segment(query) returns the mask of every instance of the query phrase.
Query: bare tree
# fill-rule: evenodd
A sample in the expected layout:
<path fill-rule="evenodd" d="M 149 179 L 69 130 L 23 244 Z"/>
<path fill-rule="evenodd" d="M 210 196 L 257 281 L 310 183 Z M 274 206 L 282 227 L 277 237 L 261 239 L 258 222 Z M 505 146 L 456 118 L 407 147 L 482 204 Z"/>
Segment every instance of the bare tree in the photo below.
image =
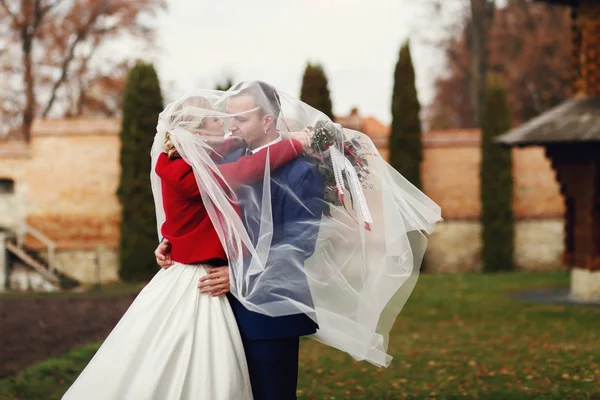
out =
<path fill-rule="evenodd" d="M 116 40 L 128 36 L 144 43 L 150 43 L 153 39 L 153 30 L 149 23 L 152 16 L 165 6 L 163 0 L 0 0 L 0 25 L 7 27 L 2 33 L 0 56 L 0 72 L 11 80 L 10 89 L 1 94 L 0 104 L 3 118 L 19 116 L 23 139 L 29 140 L 33 121 L 36 116 L 47 117 L 56 109 L 58 114 L 82 114 L 89 108 L 96 112 L 113 113 L 117 109 L 106 104 L 100 105 L 103 97 L 93 96 L 94 91 L 101 94 L 112 93 L 118 87 L 122 88 L 123 72 L 123 60 L 116 60 L 105 50 L 109 45 L 115 45 Z M 109 103 L 115 99 L 110 96 L 104 96 Z M 9 103 L 18 103 L 17 107 L 9 108 Z M 3 120 L 3 125 L 10 123 Z"/>
<path fill-rule="evenodd" d="M 496 9 L 489 37 L 488 69 L 501 74 L 507 86 L 512 122 L 521 123 L 562 102 L 568 97 L 570 85 L 571 37 L 563 33 L 569 30 L 570 22 L 569 10 L 559 6 L 549 6 L 530 0 L 508 0 L 503 7 Z M 469 93 L 471 83 L 470 50 L 467 45 L 469 33 L 464 26 L 463 30 L 444 45 L 447 58 L 445 73 L 435 80 L 435 97 L 427 109 L 427 120 L 429 125 L 439 129 L 454 127 L 467 128 L 478 126 L 478 121 L 473 118 L 472 101 L 465 94 Z"/>
<path fill-rule="evenodd" d="M 494 0 L 428 0 L 423 4 L 436 18 L 436 25 L 438 32 L 436 40 L 429 40 L 430 44 L 442 49 L 446 52 L 446 58 L 451 61 L 455 59 L 459 59 L 466 62 L 462 70 L 469 85 L 467 93 L 469 101 L 468 108 L 472 114 L 472 119 L 477 126 L 480 122 L 480 105 L 483 101 L 485 90 L 485 83 L 487 71 L 489 48 L 489 33 L 493 21 L 496 5 Z M 451 46 L 457 35 L 461 35 L 461 31 L 466 33 L 467 61 L 456 53 L 456 49 Z M 435 121 L 439 125 L 451 124 L 451 121 Z M 439 117 L 439 113 L 434 117 L 428 116 L 428 120 Z M 451 19 L 447 20 L 449 12 Z M 431 26 L 430 20 L 427 26 Z M 429 114 L 432 110 L 427 110 Z"/>

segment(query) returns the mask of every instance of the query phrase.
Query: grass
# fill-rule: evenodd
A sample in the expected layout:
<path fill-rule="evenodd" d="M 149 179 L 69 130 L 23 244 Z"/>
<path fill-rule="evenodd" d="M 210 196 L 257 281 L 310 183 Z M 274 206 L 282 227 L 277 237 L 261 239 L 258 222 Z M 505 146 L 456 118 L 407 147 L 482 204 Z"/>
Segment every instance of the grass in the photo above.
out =
<path fill-rule="evenodd" d="M 391 337 L 389 351 L 394 358 L 390 368 L 380 369 L 363 362 L 359 363 L 344 354 L 310 340 L 302 340 L 298 395 L 300 399 L 498 399 L 600 399 L 600 308 L 525 303 L 510 299 L 509 293 L 526 289 L 564 286 L 569 283 L 567 273 L 518 274 L 489 275 L 422 275 L 411 298 L 397 321 Z M 47 360 L 24 371 L 20 375 L 0 381 L 0 399 L 58 399 L 97 349 L 97 344 L 83 347 L 60 358 Z"/>
<path fill-rule="evenodd" d="M 43 400 L 60 399 L 69 386 L 76 378 L 83 368 L 92 357 L 98 348 L 100 344 L 90 344 L 81 347 L 59 358 L 51 358 L 37 364 L 23 371 L 15 377 L 11 377 L 7 379 L 0 380 L 0 399 L 14 399 Z"/>
<path fill-rule="evenodd" d="M 137 293 L 145 286 L 145 283 L 108 283 L 110 284 L 93 285 L 77 288 L 66 291 L 42 292 L 26 291 L 12 291 L 0 292 L 0 300 L 16 298 L 36 298 L 57 297 L 90 296 L 107 296 Z"/>

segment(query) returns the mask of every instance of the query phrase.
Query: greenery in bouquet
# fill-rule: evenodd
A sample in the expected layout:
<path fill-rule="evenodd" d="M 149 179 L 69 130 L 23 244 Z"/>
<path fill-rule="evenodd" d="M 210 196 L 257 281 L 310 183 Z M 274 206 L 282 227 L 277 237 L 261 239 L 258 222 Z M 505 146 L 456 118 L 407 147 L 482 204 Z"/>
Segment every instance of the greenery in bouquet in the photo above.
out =
<path fill-rule="evenodd" d="M 340 128 L 328 120 L 319 120 L 314 127 L 308 127 L 313 132 L 312 141 L 312 148 L 320 157 L 311 157 L 311 160 L 323 176 L 325 184 L 325 194 L 324 198 L 327 206 L 324 211 L 326 215 L 330 216 L 329 205 L 340 206 L 345 206 L 344 201 L 344 196 L 338 190 L 333 167 L 331 153 L 331 149 L 335 148 L 350 162 L 354 169 L 364 190 L 373 186 L 369 182 L 369 171 L 367 161 L 365 157 L 365 146 L 360 143 L 358 135 L 354 137 L 346 137 Z M 352 198 L 347 174 L 344 170 L 342 174 L 343 178 L 343 191 L 350 197 L 351 203 L 355 202 Z"/>

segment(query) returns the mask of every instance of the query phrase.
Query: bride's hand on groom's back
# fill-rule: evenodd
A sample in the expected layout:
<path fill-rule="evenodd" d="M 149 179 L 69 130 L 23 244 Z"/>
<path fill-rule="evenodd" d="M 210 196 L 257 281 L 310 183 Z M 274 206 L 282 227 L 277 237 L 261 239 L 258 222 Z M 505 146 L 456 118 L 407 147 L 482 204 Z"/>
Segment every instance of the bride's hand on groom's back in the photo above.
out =
<path fill-rule="evenodd" d="M 307 128 L 297 132 L 291 132 L 288 134 L 290 139 L 294 139 L 300 142 L 305 149 L 310 147 L 312 143 L 312 138 L 314 134 L 312 131 Z"/>
<path fill-rule="evenodd" d="M 312 147 L 312 141 L 314 133 L 310 128 L 306 128 L 302 130 L 297 132 L 290 132 L 284 135 L 284 139 L 285 138 L 293 139 L 299 141 L 302 145 L 304 149 L 304 154 L 309 157 L 312 157 L 316 159 L 320 162 L 324 162 L 323 161 L 321 154 L 315 151 Z"/>
<path fill-rule="evenodd" d="M 173 262 L 171 258 L 171 245 L 168 239 L 164 239 L 159 245 L 154 252 L 156 260 L 158 264 L 161 268 L 166 269 L 173 265 Z"/>

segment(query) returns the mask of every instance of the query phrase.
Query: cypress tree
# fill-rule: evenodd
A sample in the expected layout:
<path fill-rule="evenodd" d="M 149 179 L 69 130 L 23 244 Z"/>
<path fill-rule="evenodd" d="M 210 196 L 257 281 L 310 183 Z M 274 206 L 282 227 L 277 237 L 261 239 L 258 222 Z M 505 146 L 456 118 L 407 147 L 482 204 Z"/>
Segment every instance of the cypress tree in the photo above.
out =
<path fill-rule="evenodd" d="M 511 149 L 500 146 L 492 142 L 495 137 L 506 132 L 511 128 L 510 113 L 505 85 L 499 76 L 489 74 L 485 93 L 481 124 L 482 133 L 481 148 L 482 159 L 480 173 L 481 181 L 480 190 L 482 209 L 481 221 L 482 225 L 482 253 L 483 271 L 488 272 L 504 271 L 514 269 L 514 219 L 512 207 L 513 193 L 512 160 Z"/>
<path fill-rule="evenodd" d="M 323 68 L 321 65 L 308 63 L 304 72 L 300 97 L 302 101 L 325 114 L 332 120 L 334 119 L 332 108 L 332 104 L 329 91 L 327 78 Z"/>
<path fill-rule="evenodd" d="M 158 77 L 152 64 L 138 63 L 129 72 L 124 92 L 122 105 L 121 152 L 120 156 L 121 176 L 117 194 L 122 206 L 122 218 L 120 226 L 120 234 L 119 275 L 125 281 L 141 281 L 150 279 L 157 271 L 157 265 L 153 254 L 157 244 L 156 222 L 154 202 L 150 182 L 151 161 L 149 156 L 156 130 L 158 116 L 163 108 L 163 102 Z"/>
<path fill-rule="evenodd" d="M 405 42 L 400 49 L 399 58 L 395 70 L 392 100 L 392 117 L 391 132 L 389 138 L 389 162 L 396 170 L 417 187 L 421 187 L 420 165 L 423 157 L 422 153 L 421 130 L 420 111 L 421 107 L 417 95 L 415 83 L 415 73 L 411 58 L 409 43 Z"/>

